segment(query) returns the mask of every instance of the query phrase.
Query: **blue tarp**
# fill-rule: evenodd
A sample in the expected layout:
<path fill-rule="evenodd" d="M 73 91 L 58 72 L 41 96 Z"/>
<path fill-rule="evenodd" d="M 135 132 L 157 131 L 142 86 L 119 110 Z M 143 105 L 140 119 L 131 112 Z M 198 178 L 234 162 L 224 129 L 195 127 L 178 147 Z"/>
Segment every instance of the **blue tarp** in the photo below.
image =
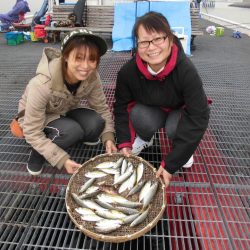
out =
<path fill-rule="evenodd" d="M 143 2 L 131 3 L 118 3 L 115 5 L 114 24 L 112 35 L 113 45 L 113 51 L 125 51 L 130 50 L 134 47 L 133 45 L 132 32 L 133 26 L 137 17 L 141 16 L 149 11 L 154 11 L 162 13 L 168 20 L 171 27 L 184 27 L 184 34 L 188 36 L 188 41 L 186 54 L 190 55 L 191 29 L 190 5 L 189 1 L 151 2 L 141 1 Z"/>
<path fill-rule="evenodd" d="M 113 30 L 112 34 L 113 46 L 113 50 L 116 51 L 130 50 L 133 46 L 132 35 L 132 29 L 136 19 L 135 11 L 135 7 L 136 7 L 135 3 L 119 3 L 115 5 L 114 22 Z"/>

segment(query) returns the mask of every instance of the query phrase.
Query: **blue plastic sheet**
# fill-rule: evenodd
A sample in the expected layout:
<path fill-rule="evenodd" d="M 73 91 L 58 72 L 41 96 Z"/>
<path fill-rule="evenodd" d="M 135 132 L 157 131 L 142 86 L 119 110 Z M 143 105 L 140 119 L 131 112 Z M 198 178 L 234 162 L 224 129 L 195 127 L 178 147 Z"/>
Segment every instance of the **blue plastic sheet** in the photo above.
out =
<path fill-rule="evenodd" d="M 114 20 L 113 33 L 112 31 L 113 49 L 115 51 L 123 51 L 130 50 L 132 47 L 133 49 L 132 31 L 136 18 L 136 7 L 135 3 L 117 3 L 115 6 Z"/>
<path fill-rule="evenodd" d="M 118 3 L 115 5 L 114 24 L 112 35 L 113 45 L 113 51 L 126 51 L 131 50 L 134 46 L 132 36 L 132 31 L 136 18 L 144 14 L 149 11 L 154 11 L 162 13 L 168 20 L 171 27 L 184 27 L 184 34 L 188 36 L 187 50 L 186 53 L 190 55 L 191 29 L 190 5 L 189 1 L 185 1 L 153 2 L 143 2 L 131 3 Z"/>

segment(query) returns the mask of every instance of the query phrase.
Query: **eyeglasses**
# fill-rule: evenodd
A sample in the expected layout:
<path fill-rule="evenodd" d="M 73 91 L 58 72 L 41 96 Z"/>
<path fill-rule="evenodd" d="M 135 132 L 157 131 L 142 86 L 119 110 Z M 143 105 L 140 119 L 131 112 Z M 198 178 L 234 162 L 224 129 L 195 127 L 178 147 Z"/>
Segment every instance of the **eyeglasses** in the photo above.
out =
<path fill-rule="evenodd" d="M 150 42 L 151 43 L 155 45 L 159 45 L 163 43 L 167 37 L 168 36 L 161 36 L 163 37 L 158 37 L 153 39 L 149 41 L 141 41 L 137 43 L 138 48 L 146 48 L 150 46 Z"/>

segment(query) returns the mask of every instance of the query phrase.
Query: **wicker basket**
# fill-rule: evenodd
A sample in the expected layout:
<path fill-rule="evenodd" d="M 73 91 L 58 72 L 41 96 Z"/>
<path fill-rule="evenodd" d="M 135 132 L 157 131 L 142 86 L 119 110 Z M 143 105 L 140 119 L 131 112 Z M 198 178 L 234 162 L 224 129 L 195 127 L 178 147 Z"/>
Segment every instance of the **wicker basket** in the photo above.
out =
<path fill-rule="evenodd" d="M 96 233 L 94 229 L 95 222 L 91 222 L 83 221 L 80 216 L 75 210 L 75 208 L 79 207 L 72 198 L 71 193 L 78 193 L 79 187 L 83 185 L 88 179 L 85 175 L 85 172 L 90 170 L 98 164 L 103 162 L 110 161 L 114 162 L 118 160 L 123 155 L 119 154 L 114 154 L 112 155 L 104 154 L 95 157 L 84 163 L 78 170 L 71 178 L 68 184 L 66 192 L 66 205 L 67 211 L 70 217 L 76 226 L 86 235 L 96 240 L 102 241 L 119 243 L 138 238 L 143 235 L 150 230 L 155 226 L 162 216 L 165 210 L 166 202 L 165 197 L 165 187 L 161 179 L 159 179 L 160 183 L 158 190 L 151 203 L 149 212 L 148 216 L 145 221 L 138 225 L 132 228 L 128 225 L 123 225 L 115 231 L 108 234 L 104 234 Z M 145 167 L 142 179 L 147 180 L 157 181 L 155 174 L 156 170 L 150 163 L 141 158 L 137 156 L 131 156 L 127 159 L 135 165 L 138 165 L 141 161 Z M 113 179 L 110 175 L 106 177 L 103 177 L 108 185 L 113 183 Z M 138 193 L 128 198 L 129 200 L 138 201 Z"/>

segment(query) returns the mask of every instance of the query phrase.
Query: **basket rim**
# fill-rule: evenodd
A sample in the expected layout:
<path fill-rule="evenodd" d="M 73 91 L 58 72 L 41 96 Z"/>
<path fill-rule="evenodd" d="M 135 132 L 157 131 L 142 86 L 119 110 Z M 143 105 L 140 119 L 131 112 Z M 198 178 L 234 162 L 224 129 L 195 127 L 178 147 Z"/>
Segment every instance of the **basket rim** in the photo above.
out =
<path fill-rule="evenodd" d="M 72 175 L 68 183 L 66 190 L 65 200 L 67 213 L 77 228 L 87 236 L 88 236 L 96 240 L 107 242 L 119 243 L 135 239 L 142 236 L 153 228 L 161 218 L 166 208 L 166 192 L 165 185 L 161 177 L 159 180 L 162 190 L 162 203 L 163 203 L 160 209 L 159 210 L 158 215 L 148 224 L 143 228 L 139 230 L 132 234 L 129 234 L 121 236 L 113 236 L 94 232 L 87 229 L 83 226 L 78 224 L 78 223 L 72 215 L 70 209 L 70 208 L 67 203 L 70 193 L 69 191 L 73 181 L 74 181 L 75 176 L 80 172 L 81 168 L 82 168 L 92 162 L 104 157 L 111 156 L 124 157 L 124 155 L 120 153 L 115 153 L 111 155 L 109 154 L 101 154 L 94 157 L 83 163 L 81 167 Z M 129 156 L 139 161 L 144 163 L 151 168 L 154 172 L 156 171 L 152 164 L 140 157 L 138 156 L 133 155 Z"/>

